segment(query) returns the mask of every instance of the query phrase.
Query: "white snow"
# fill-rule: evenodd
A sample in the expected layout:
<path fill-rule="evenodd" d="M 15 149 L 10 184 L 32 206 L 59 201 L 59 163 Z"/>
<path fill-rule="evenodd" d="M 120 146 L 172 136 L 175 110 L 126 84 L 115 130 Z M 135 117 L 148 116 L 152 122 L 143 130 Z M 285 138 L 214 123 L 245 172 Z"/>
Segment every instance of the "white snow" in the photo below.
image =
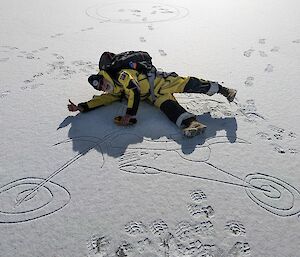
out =
<path fill-rule="evenodd" d="M 198 1 L 194 0 L 106 1 L 87 0 L 33 1 L 2 0 L 0 11 L 0 126 L 1 130 L 0 161 L 0 257 L 79 257 L 86 256 L 109 257 L 115 256 L 144 257 L 195 257 L 202 256 L 233 257 L 300 257 L 300 177 L 299 173 L 300 103 L 300 30 L 299 1 L 295 0 L 226 0 Z M 89 100 L 96 92 L 88 85 L 87 76 L 96 72 L 100 54 L 105 51 L 120 52 L 128 50 L 144 50 L 150 53 L 156 66 L 165 70 L 221 82 L 238 90 L 236 103 L 228 104 L 223 96 L 176 95 L 179 102 L 208 126 L 206 134 L 192 139 L 184 139 L 177 128 L 155 107 L 142 102 L 137 117 L 139 123 L 129 128 L 117 127 L 113 122 L 113 117 L 123 114 L 126 108 L 125 101 L 84 114 L 69 113 L 67 109 L 68 98 L 77 103 Z"/>

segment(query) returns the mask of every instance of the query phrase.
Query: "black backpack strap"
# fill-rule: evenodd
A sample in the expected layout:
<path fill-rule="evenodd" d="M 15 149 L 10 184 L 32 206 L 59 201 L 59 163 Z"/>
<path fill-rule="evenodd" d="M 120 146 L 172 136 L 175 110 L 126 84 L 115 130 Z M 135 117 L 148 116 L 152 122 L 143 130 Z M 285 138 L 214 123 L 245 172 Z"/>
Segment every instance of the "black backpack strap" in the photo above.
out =
<path fill-rule="evenodd" d="M 154 91 L 154 81 L 156 77 L 156 68 L 153 66 L 151 70 L 147 73 L 147 77 L 149 82 L 150 87 L 149 91 L 150 89 L 150 94 L 152 103 L 154 103 L 156 99 L 156 97 Z"/>

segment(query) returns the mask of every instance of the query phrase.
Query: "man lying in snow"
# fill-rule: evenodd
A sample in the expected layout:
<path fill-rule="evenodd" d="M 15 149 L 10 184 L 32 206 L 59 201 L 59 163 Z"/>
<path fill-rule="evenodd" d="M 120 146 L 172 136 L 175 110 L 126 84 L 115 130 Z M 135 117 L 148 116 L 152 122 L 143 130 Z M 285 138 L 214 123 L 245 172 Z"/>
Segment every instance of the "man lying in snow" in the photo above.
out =
<path fill-rule="evenodd" d="M 233 101 L 237 92 L 235 89 L 230 89 L 222 86 L 216 82 L 204 80 L 193 77 L 182 77 L 173 72 L 172 73 L 160 72 L 154 69 L 150 75 L 133 68 L 123 68 L 119 70 L 112 72 L 100 69 L 100 73 L 91 75 L 88 79 L 89 83 L 97 90 L 105 92 L 99 96 L 95 96 L 90 100 L 76 105 L 69 99 L 68 110 L 72 112 L 78 111 L 82 112 L 86 112 L 102 106 L 108 105 L 123 98 L 127 98 L 127 110 L 123 117 L 116 117 L 114 121 L 117 125 L 127 126 L 136 123 L 136 116 L 140 101 L 145 100 L 153 104 L 157 107 L 174 123 L 182 130 L 184 135 L 188 137 L 192 137 L 205 132 L 206 126 L 197 121 L 195 115 L 186 111 L 176 100 L 173 95 L 175 93 L 199 93 L 211 96 L 216 93 L 223 95 L 229 102 Z"/>

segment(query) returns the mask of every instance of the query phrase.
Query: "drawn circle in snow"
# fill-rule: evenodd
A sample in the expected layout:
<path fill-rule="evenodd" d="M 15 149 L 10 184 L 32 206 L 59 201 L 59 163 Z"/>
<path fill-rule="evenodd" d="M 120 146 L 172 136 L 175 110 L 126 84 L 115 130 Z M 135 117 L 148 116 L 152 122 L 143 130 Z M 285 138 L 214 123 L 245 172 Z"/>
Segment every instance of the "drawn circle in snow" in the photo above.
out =
<path fill-rule="evenodd" d="M 56 183 L 48 181 L 44 185 L 45 180 L 41 178 L 31 177 L 16 180 L 0 188 L 0 224 L 19 223 L 33 220 L 47 216 L 63 208 L 69 203 L 71 196 L 67 189 Z M 18 200 L 22 199 L 40 185 L 43 185 L 36 191 L 19 204 L 16 204 Z"/>
<path fill-rule="evenodd" d="M 180 19 L 186 17 L 189 13 L 187 9 L 185 8 L 172 5 L 161 4 L 157 4 L 149 2 L 121 2 L 117 3 L 113 3 L 105 5 L 97 5 L 90 7 L 86 10 L 86 14 L 90 17 L 100 20 L 104 22 L 123 23 L 149 23 L 169 21 Z"/>
<path fill-rule="evenodd" d="M 246 189 L 247 194 L 253 202 L 254 201 L 258 205 L 268 211 L 274 214 L 279 216 L 286 217 L 298 214 L 300 211 L 300 193 L 297 189 L 285 182 L 275 177 L 259 173 L 251 174 L 246 176 L 245 181 L 248 185 L 250 184 L 258 189 L 252 188 L 248 186 Z M 260 188 L 265 190 L 257 190 Z"/>

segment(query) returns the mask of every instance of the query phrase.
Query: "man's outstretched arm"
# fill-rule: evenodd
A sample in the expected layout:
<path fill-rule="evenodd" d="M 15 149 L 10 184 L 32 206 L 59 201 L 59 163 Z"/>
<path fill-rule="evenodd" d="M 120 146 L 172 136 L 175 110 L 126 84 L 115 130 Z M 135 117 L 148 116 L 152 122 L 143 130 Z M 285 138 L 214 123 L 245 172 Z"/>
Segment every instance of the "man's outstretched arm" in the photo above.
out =
<path fill-rule="evenodd" d="M 108 105 L 118 100 L 120 100 L 120 96 L 119 95 L 105 94 L 101 94 L 103 95 L 95 96 L 92 99 L 87 102 L 79 103 L 78 105 L 74 104 L 71 100 L 69 100 L 68 109 L 69 111 L 74 112 L 78 111 L 83 112 L 87 112 L 95 109 L 102 106 Z"/>

